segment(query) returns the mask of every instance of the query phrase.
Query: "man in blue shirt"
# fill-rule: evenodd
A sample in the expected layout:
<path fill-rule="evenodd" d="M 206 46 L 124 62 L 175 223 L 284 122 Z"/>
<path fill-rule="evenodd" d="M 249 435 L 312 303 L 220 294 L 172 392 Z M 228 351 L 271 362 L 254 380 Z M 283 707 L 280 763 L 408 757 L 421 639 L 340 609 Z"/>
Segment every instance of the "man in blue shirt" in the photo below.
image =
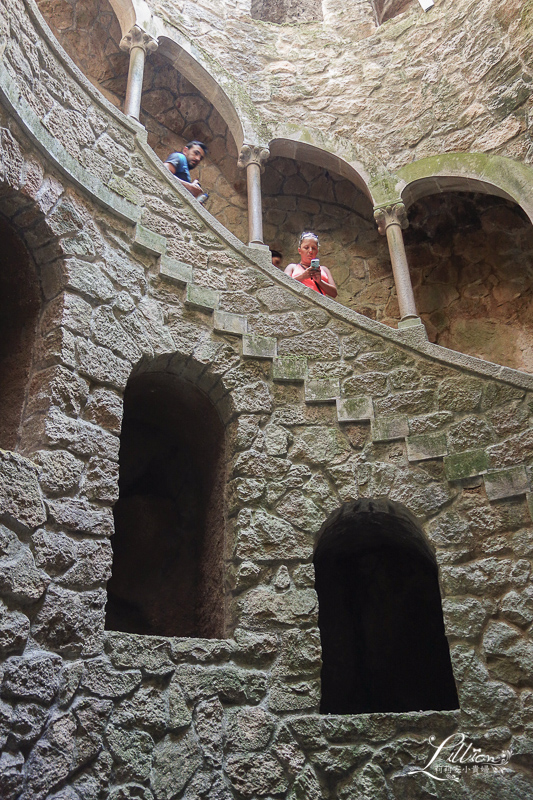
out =
<path fill-rule="evenodd" d="M 196 199 L 204 192 L 198 180 L 191 181 L 190 170 L 194 169 L 202 160 L 207 152 L 207 146 L 200 141 L 194 140 L 183 147 L 182 152 L 175 152 L 170 155 L 164 163 L 168 170 L 192 193 Z"/>

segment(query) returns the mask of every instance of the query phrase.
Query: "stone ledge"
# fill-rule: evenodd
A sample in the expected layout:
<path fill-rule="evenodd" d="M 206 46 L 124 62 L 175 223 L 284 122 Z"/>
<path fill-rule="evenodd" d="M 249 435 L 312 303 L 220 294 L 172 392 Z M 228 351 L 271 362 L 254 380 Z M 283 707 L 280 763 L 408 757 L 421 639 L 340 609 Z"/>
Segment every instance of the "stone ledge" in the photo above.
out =
<path fill-rule="evenodd" d="M 309 379 L 305 381 L 305 403 L 335 403 L 340 394 L 340 383 L 338 378 L 316 378 L 314 379 Z"/>
<path fill-rule="evenodd" d="M 193 267 L 185 263 L 169 257 L 165 255 L 162 255 L 159 261 L 159 273 L 161 277 L 182 285 L 193 282 Z"/>
<path fill-rule="evenodd" d="M 241 336 L 247 333 L 247 318 L 246 316 L 224 311 L 214 311 L 213 325 L 214 331 L 233 334 Z"/>
<path fill-rule="evenodd" d="M 245 334 L 243 337 L 242 356 L 263 359 L 274 359 L 277 355 L 277 339 L 272 337 L 263 336 L 252 334 Z"/>
<path fill-rule="evenodd" d="M 371 436 L 373 442 L 380 442 L 393 441 L 405 438 L 409 432 L 408 420 L 407 416 L 401 415 L 387 417 L 380 417 L 372 419 L 371 424 Z"/>
<path fill-rule="evenodd" d="M 378 712 L 359 714 L 335 715 L 317 715 L 293 716 L 288 724 L 297 735 L 305 735 L 309 729 L 322 733 L 328 741 L 338 744 L 360 741 L 362 736 L 373 736 L 377 734 L 382 736 L 382 731 L 386 732 L 384 739 L 390 739 L 395 732 L 402 733 L 428 730 L 451 733 L 458 726 L 463 713 L 458 709 L 447 711 Z"/>
<path fill-rule="evenodd" d="M 302 356 L 282 356 L 275 359 L 273 363 L 273 380 L 283 382 L 302 382 L 306 379 L 308 365 L 307 364 L 307 358 Z"/>
<path fill-rule="evenodd" d="M 453 481 L 461 480 L 481 475 L 487 472 L 489 465 L 489 459 L 485 450 L 478 449 L 449 455 L 444 458 L 445 473 L 448 480 Z"/>
<path fill-rule="evenodd" d="M 484 482 L 487 495 L 489 501 L 497 500 L 524 494 L 529 492 L 530 486 L 526 471 L 525 466 L 516 466 L 511 468 L 488 472 L 484 476 Z"/>
<path fill-rule="evenodd" d="M 371 397 L 363 396 L 358 397 L 344 398 L 337 398 L 337 415 L 339 422 L 347 422 L 368 421 L 373 418 L 373 407 Z"/>
<path fill-rule="evenodd" d="M 189 283 L 187 285 L 185 303 L 186 305 L 204 310 L 211 311 L 218 307 L 219 301 L 219 295 L 218 291 L 197 284 Z"/>
<path fill-rule="evenodd" d="M 167 245 L 166 237 L 160 235 L 138 223 L 135 230 L 134 247 L 135 249 L 139 249 L 154 255 L 163 255 L 166 253 Z"/>
<path fill-rule="evenodd" d="M 441 458 L 448 454 L 446 436 L 444 433 L 428 434 L 409 436 L 406 438 L 408 460 L 413 462 Z"/>

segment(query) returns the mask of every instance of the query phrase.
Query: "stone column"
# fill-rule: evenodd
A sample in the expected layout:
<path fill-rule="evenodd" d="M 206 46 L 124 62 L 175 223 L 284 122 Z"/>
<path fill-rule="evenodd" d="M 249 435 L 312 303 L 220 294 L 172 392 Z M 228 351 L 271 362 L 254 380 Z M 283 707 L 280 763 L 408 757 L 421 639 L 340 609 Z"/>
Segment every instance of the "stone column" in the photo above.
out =
<path fill-rule="evenodd" d="M 130 57 L 124 113 L 138 121 L 141 104 L 143 78 L 146 53 L 152 53 L 157 49 L 158 43 L 156 39 L 143 31 L 138 25 L 134 25 L 130 31 L 121 39 L 120 46 L 121 50 L 130 52 Z"/>
<path fill-rule="evenodd" d="M 386 235 L 389 249 L 401 318 L 398 328 L 408 327 L 415 325 L 422 324 L 417 313 L 408 264 L 405 249 L 402 230 L 408 228 L 408 220 L 405 206 L 401 201 L 387 206 L 375 209 L 374 215 L 380 235 Z"/>
<path fill-rule="evenodd" d="M 246 169 L 247 181 L 248 205 L 249 245 L 263 245 L 263 227 L 262 214 L 261 175 L 265 168 L 265 163 L 271 154 L 267 148 L 257 145 L 243 144 L 238 161 L 238 167 Z"/>

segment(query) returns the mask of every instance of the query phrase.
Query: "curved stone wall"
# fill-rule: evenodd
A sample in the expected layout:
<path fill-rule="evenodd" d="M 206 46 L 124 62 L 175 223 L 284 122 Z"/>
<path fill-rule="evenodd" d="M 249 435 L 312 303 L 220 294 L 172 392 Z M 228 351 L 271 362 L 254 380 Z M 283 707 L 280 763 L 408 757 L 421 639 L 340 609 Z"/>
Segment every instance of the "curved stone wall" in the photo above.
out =
<path fill-rule="evenodd" d="M 446 350 L 426 341 L 418 330 L 395 331 L 302 287 L 272 268 L 265 253 L 242 245 L 174 183 L 144 141 L 143 131 L 100 98 L 58 55 L 39 30 L 30 2 L 1 1 L 0 32 L 5 45 L 0 108 L 0 210 L 36 261 L 44 305 L 35 339 L 19 450 L 0 453 L 0 648 L 2 657 L 0 699 L 0 794 L 8 800 L 85 800 L 92 797 L 162 799 L 284 797 L 291 800 L 347 800 L 364 793 L 401 800 L 408 795 L 450 797 L 450 782 L 408 771 L 425 764 L 433 752 L 428 737 L 443 739 L 457 731 L 489 756 L 512 750 L 512 758 L 497 770 L 459 772 L 463 797 L 510 798 L 532 794 L 530 741 L 532 516 L 530 510 L 533 377 Z M 104 631 L 106 586 L 111 566 L 112 507 L 118 496 L 118 461 L 123 393 L 130 374 L 150 372 L 181 376 L 211 399 L 225 428 L 227 447 L 224 555 L 226 638 L 213 640 L 146 636 Z M 413 513 L 439 564 L 443 612 L 461 711 L 319 716 L 320 654 L 312 556 L 319 529 L 334 509 L 358 498 L 387 497 Z M 94 166 L 104 159 L 112 170 L 101 175 Z"/>
<path fill-rule="evenodd" d="M 395 326 L 399 315 L 396 294 L 384 242 L 375 232 L 372 221 L 359 220 L 357 192 L 346 186 L 341 203 L 345 208 L 326 207 L 336 199 L 327 195 L 329 170 L 278 157 L 271 160 L 263 181 L 265 213 L 265 241 L 287 253 L 286 263 L 293 258 L 293 235 L 305 228 L 324 230 L 322 256 L 332 266 L 339 289 L 338 301 L 370 317 Z M 194 173 L 211 194 L 206 208 L 242 241 L 247 239 L 245 176 L 236 166 L 237 150 L 229 129 L 213 106 L 178 73 L 166 57 L 156 54 L 147 59 L 141 120 L 147 127 L 149 143 L 161 159 L 193 137 L 205 139 L 211 148 L 208 160 Z M 440 274 L 439 255 L 411 247 L 414 260 L 411 264 L 417 302 L 431 341 L 517 368 L 531 369 L 527 354 L 531 340 L 524 301 L 510 311 L 518 325 L 510 326 L 508 306 L 496 297 L 481 327 L 477 319 L 482 307 L 468 302 L 456 303 L 457 289 L 439 289 L 450 281 L 434 278 Z M 66 4 L 64 0 L 40 4 L 58 36 L 80 67 L 111 100 L 120 105 L 125 91 L 128 57 L 119 50 L 119 27 L 108 1 L 90 4 Z M 386 38 L 399 26 L 406 41 L 422 24 L 442 37 L 450 34 L 441 29 L 440 8 L 423 17 L 416 4 L 408 8 L 377 9 L 378 18 L 402 11 L 401 19 L 388 21 L 379 31 Z M 324 71 L 306 67 L 306 61 L 293 65 L 289 58 L 269 63 L 268 73 L 288 86 L 297 74 L 305 81 L 311 81 L 314 104 L 323 96 L 323 86 L 315 81 Z M 480 120 L 488 118 L 479 91 L 477 102 L 459 126 L 464 139 L 455 143 L 452 149 L 470 148 L 495 152 L 508 152 L 492 138 L 484 145 L 465 139 L 470 121 L 481 131 Z M 498 85 L 500 70 L 507 76 L 508 48 L 502 43 L 489 51 L 496 64 L 466 83 L 487 89 Z M 116 186 L 121 177 L 110 178 L 109 149 L 100 138 L 98 154 L 89 156 L 91 169 Z M 263 38 L 302 36 L 297 52 L 305 53 L 304 41 L 312 31 L 307 25 L 297 29 L 263 24 Z M 211 21 L 219 33 L 214 54 L 222 65 L 227 54 L 219 52 L 229 18 L 242 19 L 247 9 L 225 8 L 218 25 Z M 516 109 L 527 110 L 527 72 L 522 71 L 520 79 L 511 85 L 516 96 L 513 120 L 518 119 Z M 363 145 L 382 160 L 384 147 L 377 153 L 375 142 L 381 136 L 375 125 L 374 141 L 362 139 L 356 123 L 348 137 L 357 147 Z M 231 47 L 245 53 L 254 23 L 237 28 Z M 489 270 L 479 289 L 478 297 L 494 294 L 491 280 L 498 283 L 497 294 L 513 292 L 512 288 L 502 288 Z M 325 44 L 336 30 L 335 20 L 343 15 L 330 9 L 322 29 Z M 422 143 L 439 141 L 433 129 L 423 132 L 420 121 L 430 116 L 414 111 Z M 305 125 L 287 94 L 281 103 L 295 125 Z M 246 87 L 261 113 L 268 109 L 253 92 L 253 75 L 248 75 Z M 441 70 L 446 71 L 446 58 L 451 58 L 454 48 L 439 47 Z M 463 103 L 453 82 L 446 88 L 452 105 Z M 315 110 L 322 132 L 347 135 L 347 131 L 324 124 Z M 449 215 L 449 240 L 461 228 L 462 222 Z M 407 161 L 432 154 L 414 144 Z M 398 120 L 398 111 L 393 111 L 402 98 L 391 95 L 388 116 Z M 500 319 L 506 321 L 507 340 L 493 334 Z M 520 129 L 508 121 L 504 130 L 518 143 Z M 507 254 L 501 253 L 495 270 L 505 276 Z M 194 43 L 208 42 L 212 32 L 202 27 Z M 468 31 L 471 52 L 476 52 L 477 28 Z M 432 77 L 424 77 L 412 87 L 436 85 Z M 463 235 L 465 249 L 472 253 L 476 240 Z M 344 96 L 338 88 L 326 104 L 338 103 Z M 412 113 L 413 99 L 401 105 L 403 115 Z M 255 61 L 267 52 L 265 44 L 255 47 Z M 526 240 L 518 257 L 528 261 L 528 245 Z M 186 32 L 187 8 L 177 16 Z M 365 106 L 365 124 L 370 124 L 374 110 Z M 402 166 L 402 158 L 394 157 L 388 168 Z M 527 160 L 527 135 L 520 153 Z M 497 16 L 497 25 L 504 25 L 507 14 Z M 419 228 L 420 210 L 415 209 L 415 228 Z M 269 125 L 280 127 L 268 110 Z M 237 62 L 233 62 L 232 76 L 238 78 Z M 372 99 L 379 98 L 379 88 L 372 89 Z M 418 235 L 413 232 L 407 234 L 408 244 Z M 403 90 L 410 85 L 407 76 L 401 83 Z M 396 135 L 388 135 L 385 140 L 393 144 Z M 317 197 L 313 182 L 322 185 Z M 419 271 L 432 276 L 427 283 Z M 387 51 L 385 44 L 379 51 L 382 58 Z M 431 115 L 438 108 L 433 97 Z M 461 294 L 477 290 L 462 287 Z M 514 31 L 520 42 L 521 27 Z M 498 106 L 487 105 L 496 114 Z M 462 19 L 459 10 L 453 21 Z M 460 48 L 461 37 L 453 46 Z M 527 290 L 521 286 L 518 297 Z M 122 184 L 120 191 L 130 191 Z"/>
<path fill-rule="evenodd" d="M 474 4 L 469 0 L 440 0 L 426 15 L 417 3 L 361 40 L 361 26 L 343 23 L 347 15 L 360 13 L 358 4 L 351 10 L 337 6 L 325 23 L 318 22 L 297 26 L 280 26 L 251 20 L 246 9 L 221 4 L 218 9 L 209 4 L 196 17 L 188 6 L 176 10 L 172 0 L 159 0 L 156 10 L 165 24 L 179 27 L 205 52 L 216 58 L 225 70 L 243 84 L 275 137 L 300 127 L 319 145 L 321 133 L 343 137 L 374 154 L 392 171 L 413 160 L 450 151 L 492 152 L 531 163 L 531 140 L 527 121 L 532 81 L 532 68 L 530 52 L 531 20 L 527 7 L 518 0 L 498 0 L 485 4 Z"/>

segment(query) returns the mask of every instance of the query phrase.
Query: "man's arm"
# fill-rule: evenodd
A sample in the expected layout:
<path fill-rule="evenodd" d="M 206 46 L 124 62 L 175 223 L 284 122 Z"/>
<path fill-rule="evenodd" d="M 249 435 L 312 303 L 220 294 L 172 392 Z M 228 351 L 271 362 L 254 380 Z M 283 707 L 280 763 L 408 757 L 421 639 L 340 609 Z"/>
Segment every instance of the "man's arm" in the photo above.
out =
<path fill-rule="evenodd" d="M 203 191 L 201 186 L 197 180 L 192 182 L 188 182 L 176 176 L 176 168 L 172 163 L 167 161 L 168 162 L 164 162 L 165 167 L 177 178 L 184 187 L 188 189 L 191 193 L 196 198 L 201 195 Z"/>

